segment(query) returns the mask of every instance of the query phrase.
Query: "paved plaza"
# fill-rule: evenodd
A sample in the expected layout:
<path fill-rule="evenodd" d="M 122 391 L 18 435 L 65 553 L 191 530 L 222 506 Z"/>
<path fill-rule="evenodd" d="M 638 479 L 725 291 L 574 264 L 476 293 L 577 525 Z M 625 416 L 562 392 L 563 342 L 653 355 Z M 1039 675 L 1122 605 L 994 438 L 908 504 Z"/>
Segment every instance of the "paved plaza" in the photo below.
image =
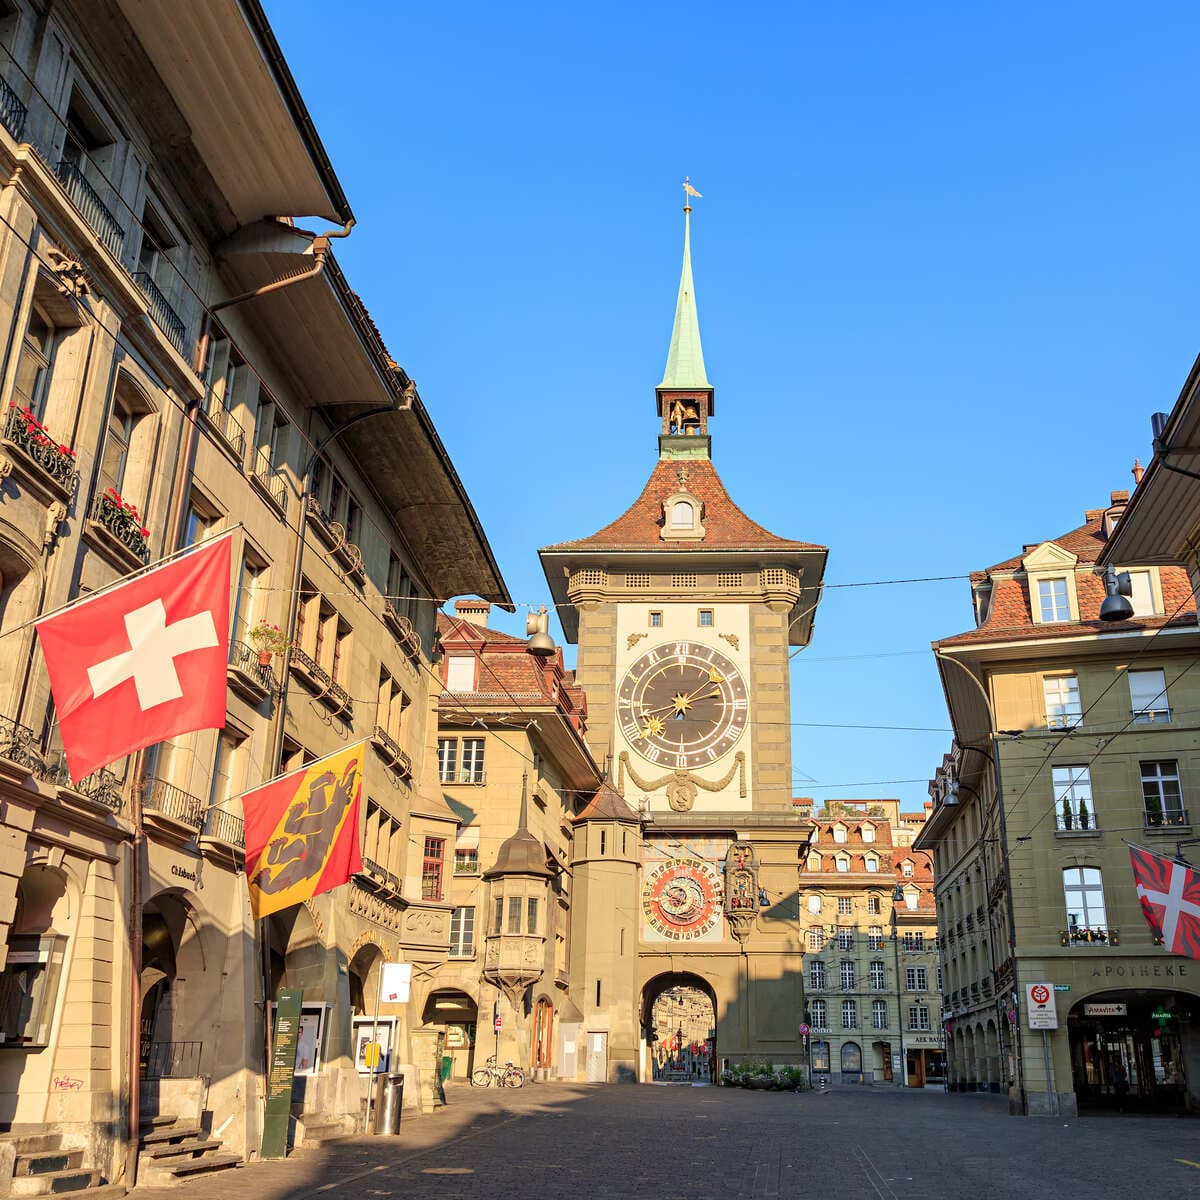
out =
<path fill-rule="evenodd" d="M 796 1095 L 713 1088 L 553 1085 L 506 1091 L 451 1090 L 447 1107 L 426 1118 L 405 1115 L 402 1135 L 392 1138 L 352 1139 L 161 1192 L 138 1189 L 144 1200 L 226 1200 L 235 1193 L 259 1200 L 424 1200 L 627 1197 L 661 1200 L 740 1200 L 811 1197 L 827 1200 L 940 1200 L 1068 1196 L 1093 1200 L 1151 1194 L 1200 1195 L 1200 1121 L 1179 1118 L 1101 1117 L 1062 1120 L 1010 1118 L 999 1098 L 873 1088 Z"/>

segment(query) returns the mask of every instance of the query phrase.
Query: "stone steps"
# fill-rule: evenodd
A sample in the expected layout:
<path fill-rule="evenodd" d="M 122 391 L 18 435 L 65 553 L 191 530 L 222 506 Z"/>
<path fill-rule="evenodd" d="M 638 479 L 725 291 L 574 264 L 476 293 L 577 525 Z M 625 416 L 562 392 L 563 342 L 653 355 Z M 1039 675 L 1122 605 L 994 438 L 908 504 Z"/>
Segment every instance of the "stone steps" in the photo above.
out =
<path fill-rule="evenodd" d="M 99 1170 L 90 1167 L 49 1171 L 12 1177 L 9 1196 L 46 1196 L 97 1188 L 100 1184 L 101 1178 Z"/>
<path fill-rule="evenodd" d="M 22 1177 L 80 1168 L 83 1163 L 83 1150 L 68 1150 L 59 1148 L 26 1152 L 19 1152 L 16 1157 L 13 1173 L 15 1177 Z"/>
<path fill-rule="evenodd" d="M 178 1120 L 169 1116 L 158 1116 L 144 1123 L 142 1136 L 139 1140 L 138 1184 L 146 1186 L 173 1186 L 198 1175 L 208 1174 L 235 1168 L 241 1165 L 240 1156 L 229 1153 L 220 1153 L 221 1140 L 207 1136 L 198 1123 Z"/>

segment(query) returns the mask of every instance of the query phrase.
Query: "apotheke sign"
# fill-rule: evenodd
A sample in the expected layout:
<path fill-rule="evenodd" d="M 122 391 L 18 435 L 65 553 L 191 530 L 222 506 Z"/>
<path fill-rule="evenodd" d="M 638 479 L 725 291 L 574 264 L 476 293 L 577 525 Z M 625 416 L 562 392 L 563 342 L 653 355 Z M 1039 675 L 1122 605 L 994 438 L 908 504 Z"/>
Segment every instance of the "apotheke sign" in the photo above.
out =
<path fill-rule="evenodd" d="M 1084 1017 L 1096 1017 L 1127 1016 L 1127 1004 L 1118 1002 L 1104 1002 L 1084 1003 L 1083 1010 Z"/>

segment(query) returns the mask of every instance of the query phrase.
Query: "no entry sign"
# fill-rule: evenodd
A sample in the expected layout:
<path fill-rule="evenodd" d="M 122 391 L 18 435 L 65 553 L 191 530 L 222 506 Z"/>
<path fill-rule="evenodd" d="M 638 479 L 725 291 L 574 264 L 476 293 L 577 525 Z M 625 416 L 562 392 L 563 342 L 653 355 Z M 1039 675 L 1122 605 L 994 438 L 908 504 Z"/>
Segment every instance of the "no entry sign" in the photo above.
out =
<path fill-rule="evenodd" d="M 1026 985 L 1027 1011 L 1028 1027 L 1032 1030 L 1043 1030 L 1058 1029 L 1058 1024 L 1054 989 L 1050 983 L 1034 983 Z"/>

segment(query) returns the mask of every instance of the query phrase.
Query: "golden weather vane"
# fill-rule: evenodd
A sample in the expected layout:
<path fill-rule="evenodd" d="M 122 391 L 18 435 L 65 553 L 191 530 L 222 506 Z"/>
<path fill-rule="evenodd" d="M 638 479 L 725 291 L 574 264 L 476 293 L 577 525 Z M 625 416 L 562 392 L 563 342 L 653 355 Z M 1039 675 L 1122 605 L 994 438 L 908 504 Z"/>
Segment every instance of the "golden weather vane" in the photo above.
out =
<path fill-rule="evenodd" d="M 690 197 L 702 198 L 702 194 L 691 185 L 690 181 L 690 177 L 686 177 L 682 185 L 685 195 L 684 211 L 690 213 L 692 210 L 689 201 Z"/>

